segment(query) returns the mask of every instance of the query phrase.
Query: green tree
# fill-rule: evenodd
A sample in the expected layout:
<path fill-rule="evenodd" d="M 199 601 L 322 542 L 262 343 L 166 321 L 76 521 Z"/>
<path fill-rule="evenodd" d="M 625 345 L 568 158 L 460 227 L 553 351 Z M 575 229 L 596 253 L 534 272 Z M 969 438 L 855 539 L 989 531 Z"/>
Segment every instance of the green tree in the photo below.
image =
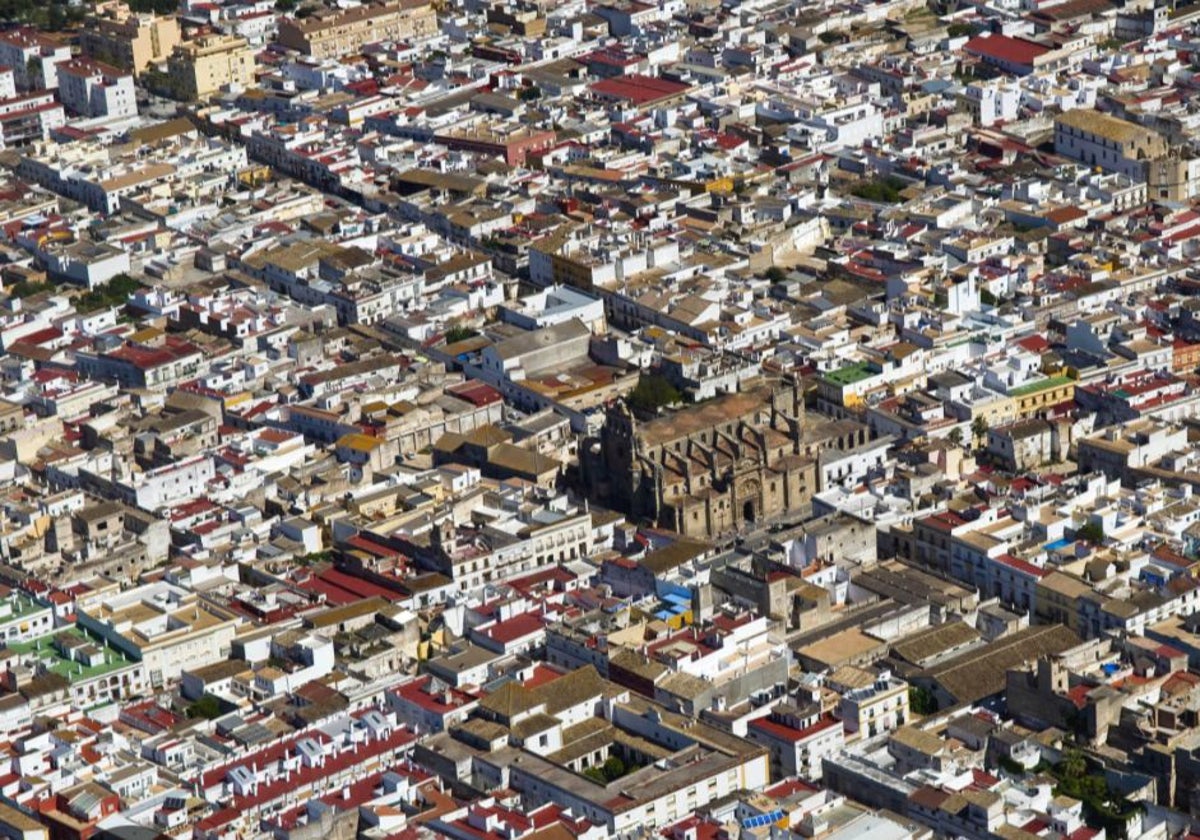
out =
<path fill-rule="evenodd" d="M 642 374 L 636 386 L 627 399 L 630 407 L 649 413 L 654 413 L 663 407 L 675 404 L 681 401 L 682 396 L 678 390 L 662 376 L 657 374 Z"/>
<path fill-rule="evenodd" d="M 784 281 L 788 274 L 781 268 L 777 266 L 772 266 L 764 272 L 764 277 L 772 283 L 779 283 Z"/>
<path fill-rule="evenodd" d="M 616 756 L 611 756 L 604 762 L 602 770 L 606 778 L 610 781 L 620 778 L 626 774 L 626 766 L 622 759 Z"/>
<path fill-rule="evenodd" d="M 125 305 L 132 294 L 142 287 L 142 283 L 126 274 L 122 273 L 115 276 L 108 282 L 77 296 L 73 301 L 78 312 L 87 313 L 110 307 L 120 307 Z"/>
<path fill-rule="evenodd" d="M 53 291 L 54 287 L 52 283 L 41 283 L 25 281 L 20 281 L 7 289 L 8 296 L 15 298 L 26 298 L 40 293 Z"/>
<path fill-rule="evenodd" d="M 186 714 L 189 718 L 203 718 L 208 720 L 212 720 L 218 717 L 222 714 L 222 701 L 217 697 L 211 694 L 205 693 L 197 700 L 187 707 Z"/>
<path fill-rule="evenodd" d="M 972 420 L 971 427 L 971 432 L 976 442 L 986 439 L 989 428 L 987 421 L 981 416 L 977 416 Z"/>
<path fill-rule="evenodd" d="M 1105 532 L 1102 524 L 1089 522 L 1076 530 L 1076 538 L 1082 540 L 1098 545 L 1104 542 L 1105 538 Z"/>
<path fill-rule="evenodd" d="M 947 437 L 950 443 L 956 446 L 961 446 L 963 442 L 963 433 L 961 427 L 956 427 L 951 430 Z"/>
<path fill-rule="evenodd" d="M 892 204 L 900 203 L 902 199 L 901 193 L 907 186 L 906 182 L 896 176 L 889 176 L 882 178 L 859 182 L 850 188 L 851 194 L 869 201 Z"/>
<path fill-rule="evenodd" d="M 909 687 L 909 696 L 910 708 L 914 713 L 922 715 L 927 715 L 935 713 L 938 708 L 936 697 L 929 690 L 919 686 L 914 685 Z"/>
<path fill-rule="evenodd" d="M 445 340 L 447 344 L 452 344 L 478 336 L 480 334 L 471 328 L 460 325 L 456 325 L 447 330 L 445 334 Z"/>
<path fill-rule="evenodd" d="M 58 3 L 51 3 L 48 9 L 48 15 L 47 28 L 51 31 L 60 31 L 66 27 L 68 21 L 66 11 L 63 6 Z"/>
<path fill-rule="evenodd" d="M 521 89 L 517 97 L 524 102 L 532 102 L 541 98 L 542 94 L 541 90 L 536 86 L 529 86 Z"/>
<path fill-rule="evenodd" d="M 1088 769 L 1086 758 L 1076 750 L 1068 750 L 1064 754 L 1056 769 L 1062 779 L 1082 779 L 1087 775 Z"/>

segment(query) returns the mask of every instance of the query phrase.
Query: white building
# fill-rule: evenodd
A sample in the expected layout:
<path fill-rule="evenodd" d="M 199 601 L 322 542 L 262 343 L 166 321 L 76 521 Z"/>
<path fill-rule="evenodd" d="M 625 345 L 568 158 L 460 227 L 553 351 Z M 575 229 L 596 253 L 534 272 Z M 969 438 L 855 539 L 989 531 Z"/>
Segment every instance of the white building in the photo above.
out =
<path fill-rule="evenodd" d="M 9 148 L 48 138 L 52 131 L 64 125 L 66 121 L 64 109 L 55 99 L 52 91 L 41 91 L 33 93 L 23 94 L 0 100 L 0 140 L 3 148 Z"/>
<path fill-rule="evenodd" d="M 502 320 L 516 325 L 526 330 L 531 330 L 563 323 L 576 319 L 580 320 L 596 334 L 605 333 L 605 318 L 603 301 L 589 296 L 568 286 L 556 285 L 536 292 L 511 303 L 501 306 L 499 314 Z"/>
<path fill-rule="evenodd" d="M 777 706 L 769 715 L 751 721 L 747 730 L 747 740 L 765 746 L 770 750 L 772 777 L 800 776 L 807 779 L 819 780 L 823 773 L 823 759 L 840 753 L 845 745 L 843 722 L 821 713 L 818 707 L 814 704 L 802 709 L 787 705 Z"/>
<path fill-rule="evenodd" d="M 52 277 L 66 279 L 92 290 L 108 282 L 119 275 L 128 273 L 131 269 L 130 256 L 128 251 L 103 242 L 98 243 L 82 240 L 63 245 L 51 242 L 45 249 L 38 248 L 38 252 Z"/>
<path fill-rule="evenodd" d="M 963 99 L 967 109 L 976 124 L 985 127 L 991 126 L 997 123 L 1011 121 L 1017 118 L 1021 99 L 1021 90 L 1014 82 L 981 81 L 970 84 L 964 92 Z"/>
<path fill-rule="evenodd" d="M 136 94 L 132 74 L 90 59 L 80 58 L 58 65 L 59 97 L 64 106 L 74 113 L 86 117 L 114 119 L 137 116 Z"/>
<path fill-rule="evenodd" d="M 237 615 L 209 603 L 192 592 L 164 581 L 160 581 L 77 604 L 77 623 L 130 658 L 141 661 L 152 684 L 159 685 L 179 678 L 184 668 L 195 668 L 228 658 L 236 630 L 241 621 Z"/>
<path fill-rule="evenodd" d="M 25 90 L 54 89 L 58 87 L 57 64 L 71 60 L 70 46 L 59 43 L 32 28 L 23 27 L 0 33 L 0 64 L 12 69 L 18 87 Z"/>
<path fill-rule="evenodd" d="M 843 692 L 836 712 L 848 733 L 857 733 L 865 737 L 873 737 L 880 733 L 895 730 L 910 720 L 908 684 L 894 677 L 888 672 L 881 672 L 872 685 Z"/>

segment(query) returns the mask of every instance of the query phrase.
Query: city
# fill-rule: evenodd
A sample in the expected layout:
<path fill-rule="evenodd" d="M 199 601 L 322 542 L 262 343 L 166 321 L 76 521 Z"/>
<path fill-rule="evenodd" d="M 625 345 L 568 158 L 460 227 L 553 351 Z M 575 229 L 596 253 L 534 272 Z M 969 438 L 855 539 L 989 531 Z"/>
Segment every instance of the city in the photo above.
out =
<path fill-rule="evenodd" d="M 0 837 L 10 840 L 911 840 L 1200 840 L 1200 4 L 1160 0 L 5 0 L 0 1 Z"/>

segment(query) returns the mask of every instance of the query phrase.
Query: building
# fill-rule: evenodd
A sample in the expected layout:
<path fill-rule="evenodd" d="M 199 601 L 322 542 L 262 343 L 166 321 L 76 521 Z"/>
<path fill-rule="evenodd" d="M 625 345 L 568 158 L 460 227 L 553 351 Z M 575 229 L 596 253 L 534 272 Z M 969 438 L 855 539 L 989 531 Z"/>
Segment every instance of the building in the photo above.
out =
<path fill-rule="evenodd" d="M 54 626 L 54 618 L 51 608 L 40 603 L 28 595 L 18 591 L 0 600 L 0 640 L 24 641 L 50 633 Z"/>
<path fill-rule="evenodd" d="M 205 97 L 227 88 L 239 88 L 251 85 L 254 81 L 255 55 L 245 39 L 231 36 L 210 35 L 178 45 L 173 51 L 168 61 L 168 72 L 180 95 L 190 99 Z"/>
<path fill-rule="evenodd" d="M 25 641 L 6 642 L 7 664 L 0 678 L 6 688 L 27 694 L 33 706 L 40 710 L 91 708 L 100 703 L 112 702 L 143 696 L 150 686 L 144 665 L 121 650 L 105 644 L 101 638 L 75 627 Z"/>
<path fill-rule="evenodd" d="M 432 5 L 424 0 L 399 0 L 399 2 L 372 3 L 348 9 L 327 10 L 304 19 L 286 17 L 280 23 L 277 42 L 283 46 L 317 58 L 337 58 L 355 53 L 368 44 L 387 41 L 412 41 L 430 37 L 438 32 L 437 17 Z"/>
<path fill-rule="evenodd" d="M 88 117 L 113 119 L 137 116 L 136 94 L 132 75 L 117 68 L 91 59 L 74 59 L 58 65 L 59 97 L 64 106 L 77 115 Z"/>
<path fill-rule="evenodd" d="M 21 27 L 0 33 L 0 65 L 12 69 L 18 87 L 24 90 L 55 89 L 58 85 L 56 66 L 71 59 L 70 48 L 31 28 Z"/>
<path fill-rule="evenodd" d="M 149 66 L 165 62 L 182 40 L 178 19 L 172 15 L 136 13 L 120 17 L 107 17 L 93 18 L 80 31 L 80 45 L 84 55 L 131 71 L 135 77 Z"/>
<path fill-rule="evenodd" d="M 79 606 L 77 610 L 78 624 L 133 660 L 141 662 L 152 685 L 158 686 L 179 678 L 183 670 L 210 664 L 228 658 L 236 630 L 241 621 L 239 617 L 200 598 L 197 594 L 165 582 L 145 585 Z"/>
<path fill-rule="evenodd" d="M 767 717 L 758 718 L 748 723 L 747 741 L 765 746 L 770 750 L 772 774 L 774 778 L 797 776 L 807 779 L 819 780 L 822 775 L 822 760 L 839 754 L 845 745 L 843 723 L 829 715 L 822 714 L 816 703 L 801 709 L 786 705 L 777 706 Z"/>
<path fill-rule="evenodd" d="M 64 109 L 56 100 L 53 91 L 37 91 L 0 100 L 0 140 L 4 148 L 11 148 L 46 139 L 52 131 L 64 125 L 66 121 Z"/>
<path fill-rule="evenodd" d="M 999 69 L 1020 76 L 1028 75 L 1041 68 L 1053 63 L 1054 58 L 1051 48 L 1043 44 L 1026 39 L 997 34 L 987 34 L 970 39 L 963 47 L 963 52 Z"/>
<path fill-rule="evenodd" d="M 1149 128 L 1090 109 L 1074 109 L 1061 115 L 1055 119 L 1055 153 L 1082 163 L 1139 180 L 1146 180 L 1149 161 L 1167 157 L 1169 149 L 1166 138 Z"/>
<path fill-rule="evenodd" d="M 1020 97 L 1020 89 L 1016 84 L 999 82 L 976 82 L 967 86 L 960 100 L 975 124 L 986 127 L 1016 119 L 1019 111 Z"/>
<path fill-rule="evenodd" d="M 537 130 L 518 125 L 511 126 L 494 125 L 470 130 L 457 130 L 436 135 L 434 141 L 449 148 L 502 158 L 510 166 L 524 166 L 527 156 L 553 146 L 557 138 L 554 130 Z"/>
<path fill-rule="evenodd" d="M 871 738 L 883 732 L 893 731 L 910 721 L 909 690 L 907 683 L 894 677 L 888 672 L 880 672 L 870 685 L 850 687 L 842 693 L 836 712 L 847 733 Z"/>
<path fill-rule="evenodd" d="M 1180 156 L 1177 152 L 1154 160 L 1147 167 L 1147 177 L 1148 199 L 1182 202 L 1189 201 L 1200 192 L 1200 158 Z"/>
<path fill-rule="evenodd" d="M 161 342 L 151 343 L 133 343 L 99 352 L 81 352 L 77 361 L 80 369 L 92 377 L 108 380 L 114 380 L 126 387 L 164 387 L 176 383 L 182 378 L 195 374 L 202 358 L 200 349 L 181 339 L 170 337 Z"/>
<path fill-rule="evenodd" d="M 1058 439 L 1057 430 L 1050 422 L 1035 417 L 987 430 L 987 452 L 997 465 L 1014 472 L 1035 468 L 1056 459 L 1058 452 Z"/>
<path fill-rule="evenodd" d="M 399 721 L 419 733 L 445 731 L 454 725 L 462 723 L 479 703 L 474 697 L 445 684 L 437 677 L 426 675 L 394 689 L 388 696 L 390 707 L 396 714 Z"/>
<path fill-rule="evenodd" d="M 684 408 L 645 422 L 638 420 L 623 403 L 609 408 L 599 439 L 588 439 L 581 452 L 581 466 L 590 494 L 604 503 L 690 536 L 709 536 L 732 531 L 780 515 L 805 503 L 816 490 L 816 467 L 812 456 L 802 449 L 803 406 L 790 389 L 762 387 L 716 398 L 706 404 Z"/>

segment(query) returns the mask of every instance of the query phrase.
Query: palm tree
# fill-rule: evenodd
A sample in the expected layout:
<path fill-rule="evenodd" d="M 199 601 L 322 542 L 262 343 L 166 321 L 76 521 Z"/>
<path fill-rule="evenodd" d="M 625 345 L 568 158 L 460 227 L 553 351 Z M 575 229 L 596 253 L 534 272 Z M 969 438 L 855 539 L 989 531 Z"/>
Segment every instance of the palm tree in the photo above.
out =
<path fill-rule="evenodd" d="M 989 426 L 986 420 L 981 415 L 975 417 L 972 422 L 970 427 L 976 446 L 981 439 L 986 439 Z"/>

